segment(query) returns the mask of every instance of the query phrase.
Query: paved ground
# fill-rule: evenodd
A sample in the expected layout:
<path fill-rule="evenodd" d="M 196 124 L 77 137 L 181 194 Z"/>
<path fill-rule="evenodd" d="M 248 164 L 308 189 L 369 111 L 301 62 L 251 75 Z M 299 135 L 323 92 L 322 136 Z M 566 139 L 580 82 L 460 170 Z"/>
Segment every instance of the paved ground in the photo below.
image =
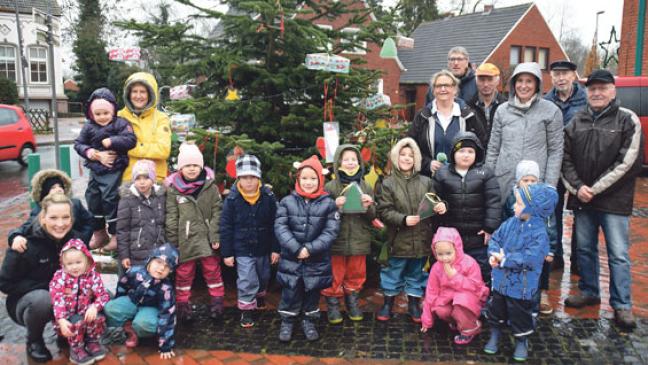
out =
<path fill-rule="evenodd" d="M 361 303 L 366 313 L 366 319 L 358 324 L 345 321 L 343 325 L 329 326 L 323 318 L 318 325 L 323 338 L 315 343 L 307 343 L 300 330 L 296 331 L 295 340 L 288 345 L 280 344 L 276 338 L 279 320 L 274 310 L 278 301 L 278 288 L 273 286 L 268 302 L 270 309 L 261 313 L 258 325 L 250 330 L 238 327 L 238 314 L 235 309 L 234 272 L 226 270 L 224 274 L 229 288 L 226 295 L 228 308 L 223 322 L 215 323 L 206 318 L 206 294 L 203 288 L 194 299 L 200 317 L 191 325 L 181 324 L 178 329 L 178 355 L 171 363 L 182 364 L 389 364 L 405 362 L 415 364 L 421 361 L 431 361 L 447 363 L 511 363 L 512 339 L 504 342 L 502 355 L 492 356 L 484 355 L 481 350 L 487 336 L 482 334 L 469 346 L 459 347 L 452 344 L 452 335 L 443 324 L 428 334 L 423 334 L 401 314 L 407 309 L 401 297 L 397 303 L 398 317 L 388 324 L 375 321 L 372 314 L 380 305 L 382 298 L 377 289 L 377 274 L 370 275 Z M 562 304 L 565 298 L 576 290 L 578 277 L 570 274 L 568 262 L 565 270 L 553 271 L 551 278 L 550 300 L 557 310 L 552 316 L 540 318 L 538 330 L 531 338 L 531 351 L 529 363 L 548 364 L 569 363 L 648 364 L 648 179 L 642 177 L 638 181 L 635 199 L 635 210 L 631 222 L 631 247 L 634 311 L 639 320 L 639 328 L 631 333 L 621 332 L 612 322 L 613 315 L 607 301 L 609 276 L 605 254 L 601 255 L 601 282 L 603 291 L 603 304 L 581 310 L 566 309 Z M 4 307 L 0 302 L 0 331 L 7 336 L 0 344 L 0 363 L 24 363 L 24 330 L 16 326 L 7 317 Z M 119 345 L 111 346 L 111 354 L 103 363 L 159 364 L 154 342 L 148 341 L 134 351 Z M 23 198 L 1 204 L 4 212 L 0 225 L 0 260 L 4 255 L 7 231 L 21 222 L 27 215 L 27 201 Z M 48 345 L 56 355 L 55 363 L 66 363 L 68 350 L 59 351 L 55 344 L 53 332 L 48 328 Z M 564 241 L 568 243 L 571 231 L 566 229 Z M 82 191 L 82 184 L 75 182 L 78 191 Z M 569 215 L 566 219 L 568 228 L 572 219 Z M 566 243 L 567 258 L 570 249 Z"/>

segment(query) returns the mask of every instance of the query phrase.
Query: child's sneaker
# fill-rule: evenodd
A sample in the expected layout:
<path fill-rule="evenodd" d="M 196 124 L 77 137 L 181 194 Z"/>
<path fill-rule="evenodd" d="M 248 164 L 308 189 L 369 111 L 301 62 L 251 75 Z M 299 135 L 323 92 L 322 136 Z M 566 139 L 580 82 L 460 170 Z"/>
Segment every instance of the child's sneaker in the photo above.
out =
<path fill-rule="evenodd" d="M 266 304 L 265 299 L 264 297 L 258 297 L 256 298 L 257 308 L 259 310 L 263 310 L 267 308 Z"/>
<path fill-rule="evenodd" d="M 458 345 L 466 345 L 470 343 L 473 339 L 476 336 L 474 335 L 469 335 L 459 334 L 454 337 L 454 343 Z"/>
<path fill-rule="evenodd" d="M 241 311 L 240 325 L 244 328 L 249 328 L 254 326 L 255 324 L 252 311 L 248 310 L 243 310 L 245 311 Z"/>
<path fill-rule="evenodd" d="M 106 348 L 97 341 L 87 341 L 85 349 L 94 360 L 97 361 L 101 360 L 106 357 L 107 352 Z"/>
<path fill-rule="evenodd" d="M 526 361 L 528 356 L 528 342 L 527 338 L 517 338 L 516 341 L 513 357 L 514 360 L 522 362 L 522 361 Z"/>
<path fill-rule="evenodd" d="M 288 342 L 291 340 L 292 336 L 293 329 L 294 323 L 294 319 L 292 318 L 284 318 L 286 319 L 282 319 L 282 320 L 279 333 L 279 340 L 283 342 Z"/>
<path fill-rule="evenodd" d="M 539 308 L 539 310 L 540 314 L 547 315 L 549 315 L 553 313 L 553 308 L 546 298 L 543 298 L 541 301 Z"/>
<path fill-rule="evenodd" d="M 83 345 L 78 346 L 70 348 L 70 357 L 69 359 L 71 363 L 79 365 L 86 365 L 93 364 L 95 360 L 89 353 L 85 350 Z"/>
<path fill-rule="evenodd" d="M 314 322 L 312 320 L 308 319 L 303 319 L 302 324 L 303 329 L 305 336 L 308 341 L 315 341 L 319 339 L 319 335 Z"/>
<path fill-rule="evenodd" d="M 212 297 L 209 305 L 210 317 L 215 320 L 219 320 L 222 318 L 224 309 L 224 301 L 222 296 L 218 296 L 220 297 Z"/>
<path fill-rule="evenodd" d="M 125 333 L 127 337 L 125 341 L 125 346 L 129 348 L 133 348 L 137 347 L 138 343 L 138 337 L 132 326 L 131 322 L 126 322 L 123 327 L 124 333 Z"/>

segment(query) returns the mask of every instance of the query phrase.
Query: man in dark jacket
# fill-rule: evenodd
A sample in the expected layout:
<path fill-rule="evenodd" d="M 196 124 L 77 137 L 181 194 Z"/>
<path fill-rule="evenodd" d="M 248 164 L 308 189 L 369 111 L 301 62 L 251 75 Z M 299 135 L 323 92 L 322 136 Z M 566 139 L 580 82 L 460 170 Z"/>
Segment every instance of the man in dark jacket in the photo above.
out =
<path fill-rule="evenodd" d="M 566 126 L 573 117 L 575 113 L 585 108 L 587 103 L 587 96 L 584 87 L 577 83 L 576 64 L 566 60 L 562 60 L 551 63 L 550 68 L 553 87 L 543 98 L 552 102 L 559 107 L 563 115 L 563 125 Z M 557 187 L 559 196 L 559 200 L 555 211 L 557 247 L 553 264 L 553 268 L 560 268 L 564 267 L 562 240 L 563 232 L 563 215 L 565 188 L 563 184 L 559 183 Z M 576 244 L 575 235 L 572 235 L 571 250 L 570 268 L 572 273 L 577 273 Z"/>
<path fill-rule="evenodd" d="M 580 294 L 568 297 L 565 301 L 565 306 L 578 308 L 600 303 L 599 279 L 598 232 L 600 226 L 605 236 L 610 272 L 610 305 L 614 308 L 616 323 L 625 328 L 637 327 L 632 314 L 629 245 L 629 217 L 632 213 L 635 177 L 640 171 L 642 162 L 643 140 L 640 121 L 632 111 L 618 106 L 613 74 L 606 70 L 595 70 L 586 81 L 588 105 L 586 109 L 577 113 L 565 129 L 564 158 L 562 169 L 563 182 L 569 193 L 568 208 L 573 209 L 578 223 L 576 230 L 578 248 L 577 252 L 581 276 L 579 282 Z"/>
<path fill-rule="evenodd" d="M 494 64 L 488 63 L 484 63 L 478 67 L 475 73 L 476 75 L 477 94 L 470 100 L 468 100 L 468 104 L 474 111 L 476 119 L 483 127 L 485 131 L 485 138 L 482 142 L 484 146 L 487 146 L 491 130 L 493 118 L 498 106 L 507 101 L 505 97 L 499 93 L 497 88 L 500 82 L 500 70 Z"/>
<path fill-rule="evenodd" d="M 464 47 L 456 46 L 451 49 L 448 53 L 448 60 L 447 69 L 452 72 L 452 74 L 460 80 L 458 96 L 456 97 L 466 102 L 473 99 L 477 94 L 477 86 L 475 77 L 475 73 L 471 66 L 468 52 Z M 433 99 L 432 89 L 430 87 L 426 95 L 425 105 L 428 105 Z"/>

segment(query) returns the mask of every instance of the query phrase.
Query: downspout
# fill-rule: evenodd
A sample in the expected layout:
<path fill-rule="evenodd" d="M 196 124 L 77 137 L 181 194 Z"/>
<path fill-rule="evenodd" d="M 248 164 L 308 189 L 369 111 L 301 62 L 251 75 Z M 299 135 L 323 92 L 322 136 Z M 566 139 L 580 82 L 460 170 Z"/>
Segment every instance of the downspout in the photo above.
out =
<path fill-rule="evenodd" d="M 639 6 L 637 28 L 637 36 L 635 55 L 635 61 L 634 76 L 641 76 L 642 72 L 642 66 L 644 46 L 645 17 L 646 15 L 646 0 L 639 0 Z"/>

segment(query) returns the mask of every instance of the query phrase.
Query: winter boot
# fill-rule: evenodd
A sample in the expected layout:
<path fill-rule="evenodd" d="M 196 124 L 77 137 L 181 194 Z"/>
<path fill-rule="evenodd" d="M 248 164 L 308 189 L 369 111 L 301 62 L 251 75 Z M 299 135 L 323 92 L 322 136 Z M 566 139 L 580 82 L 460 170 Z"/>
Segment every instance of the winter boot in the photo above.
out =
<path fill-rule="evenodd" d="M 212 297 L 210 301 L 209 309 L 210 313 L 210 318 L 215 319 L 213 320 L 218 320 L 222 319 L 224 308 L 224 298 L 221 296 L 217 297 Z"/>
<path fill-rule="evenodd" d="M 88 340 L 85 348 L 89 355 L 96 361 L 102 360 L 106 356 L 107 352 L 106 348 L 97 341 L 92 341 Z"/>
<path fill-rule="evenodd" d="M 515 349 L 514 348 L 513 358 L 514 360 L 522 362 L 527 360 L 528 354 L 528 340 L 525 336 L 520 338 L 516 338 Z"/>
<path fill-rule="evenodd" d="M 340 311 L 340 303 L 338 297 L 329 297 L 325 297 L 327 305 L 327 319 L 330 324 L 338 324 L 344 320 Z"/>
<path fill-rule="evenodd" d="M 176 302 L 176 307 L 178 318 L 181 322 L 191 322 L 194 320 L 193 316 L 193 312 L 191 304 L 188 302 Z"/>
<path fill-rule="evenodd" d="M 319 339 L 319 334 L 316 328 L 314 320 L 308 318 L 304 318 L 302 321 L 302 325 L 304 333 L 305 336 L 308 341 L 315 341 Z"/>
<path fill-rule="evenodd" d="M 353 291 L 345 295 L 345 302 L 348 316 L 351 320 L 356 321 L 363 321 L 363 313 L 359 307 L 359 292 Z"/>
<path fill-rule="evenodd" d="M 408 294 L 408 313 L 411 317 L 412 321 L 416 323 L 421 323 L 421 314 L 420 299 L 419 297 L 409 296 Z"/>
<path fill-rule="evenodd" d="M 110 239 L 110 238 L 105 228 L 97 230 L 95 230 L 91 239 L 89 243 L 90 250 L 91 249 L 96 249 L 101 248 L 107 244 Z"/>
<path fill-rule="evenodd" d="M 492 327 L 491 330 L 491 334 L 489 339 L 487 343 L 484 348 L 484 352 L 488 354 L 494 354 L 498 352 L 498 347 L 499 339 L 501 335 L 501 329 L 496 327 Z"/>
<path fill-rule="evenodd" d="M 286 318 L 282 318 L 282 321 L 280 326 L 279 335 L 279 340 L 283 342 L 288 342 L 291 340 L 295 319 L 294 317 L 284 317 Z"/>
<path fill-rule="evenodd" d="M 124 333 L 125 333 L 127 337 L 125 342 L 125 346 L 129 348 L 133 348 L 137 347 L 138 343 L 138 337 L 135 331 L 132 326 L 132 322 L 126 322 L 123 327 Z"/>
<path fill-rule="evenodd" d="M 394 303 L 395 297 L 396 296 L 389 296 L 385 295 L 384 298 L 384 303 L 382 307 L 378 312 L 376 316 L 376 319 L 380 321 L 387 321 L 391 319 L 392 315 L 392 308 Z"/>
<path fill-rule="evenodd" d="M 27 343 L 27 353 L 31 359 L 32 359 L 36 362 L 43 363 L 41 362 L 46 362 L 52 359 L 52 355 L 45 345 L 43 340 L 38 341 L 30 342 Z"/>
<path fill-rule="evenodd" d="M 253 316 L 253 312 L 250 310 L 242 310 L 241 313 L 240 326 L 244 328 L 249 328 L 254 326 L 255 322 Z"/>
<path fill-rule="evenodd" d="M 70 355 L 69 359 L 72 364 L 82 365 L 86 365 L 93 364 L 95 360 L 89 353 L 85 350 L 83 345 L 79 345 L 71 348 L 70 351 Z"/>
<path fill-rule="evenodd" d="M 265 298 L 263 297 L 257 297 L 256 300 L 257 305 L 257 309 L 262 310 L 262 309 L 266 309 L 266 305 Z"/>

